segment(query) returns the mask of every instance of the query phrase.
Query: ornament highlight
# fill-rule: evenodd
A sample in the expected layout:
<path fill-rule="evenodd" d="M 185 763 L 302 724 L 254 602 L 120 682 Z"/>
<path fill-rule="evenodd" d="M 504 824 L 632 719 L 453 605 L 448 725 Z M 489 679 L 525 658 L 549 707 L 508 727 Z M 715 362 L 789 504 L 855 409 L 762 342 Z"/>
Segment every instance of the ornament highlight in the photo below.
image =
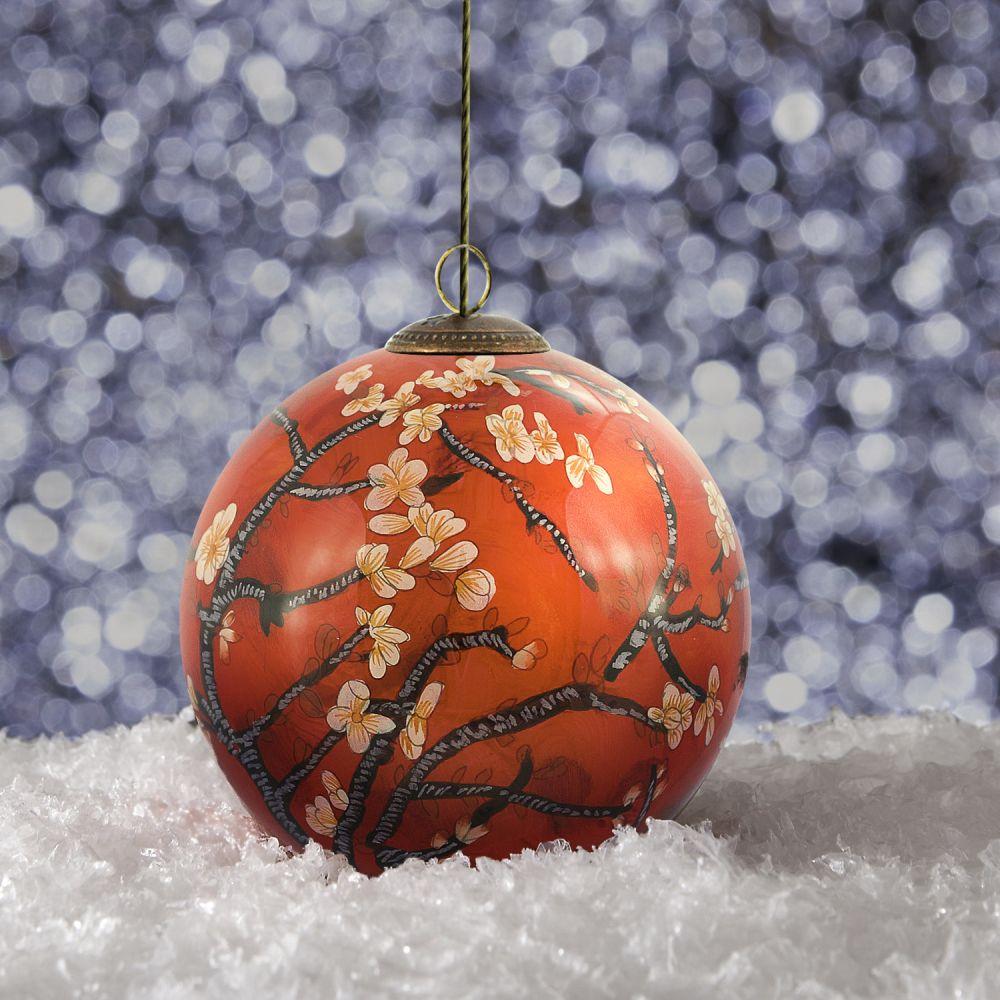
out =
<path fill-rule="evenodd" d="M 370 874 L 415 858 L 504 856 L 558 838 L 585 848 L 606 840 L 615 826 L 675 815 L 706 775 L 730 726 L 744 684 L 750 626 L 746 571 L 730 513 L 708 471 L 680 435 L 658 412 L 609 375 L 558 352 L 511 354 L 409 354 L 380 349 L 322 375 L 294 394 L 254 431 L 222 472 L 199 520 L 184 581 L 181 610 L 183 657 L 195 714 L 229 780 L 260 825 L 290 846 L 315 839 Z"/>

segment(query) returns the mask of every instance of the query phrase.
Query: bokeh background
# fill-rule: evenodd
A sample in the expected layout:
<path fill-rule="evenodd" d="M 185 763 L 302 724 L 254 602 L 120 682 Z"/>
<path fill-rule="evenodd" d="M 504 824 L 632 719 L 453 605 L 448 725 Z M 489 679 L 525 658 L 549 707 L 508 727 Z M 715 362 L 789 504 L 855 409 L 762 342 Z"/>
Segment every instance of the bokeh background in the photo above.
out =
<path fill-rule="evenodd" d="M 741 726 L 772 718 L 816 719 L 838 705 L 852 714 L 945 707 L 972 721 L 997 715 L 997 623 L 1000 618 L 1000 334 L 1000 53 L 996 3 L 889 0 L 476 0 L 473 239 L 489 252 L 499 281 L 490 307 L 538 326 L 555 346 L 601 365 L 655 402 L 697 447 L 728 496 L 746 547 L 753 587 L 755 639 Z M 0 721 L 14 735 L 85 731 L 185 704 L 176 648 L 176 598 L 191 527 L 217 471 L 257 419 L 302 382 L 438 308 L 430 275 L 439 253 L 456 240 L 459 0 L 0 1 Z"/>

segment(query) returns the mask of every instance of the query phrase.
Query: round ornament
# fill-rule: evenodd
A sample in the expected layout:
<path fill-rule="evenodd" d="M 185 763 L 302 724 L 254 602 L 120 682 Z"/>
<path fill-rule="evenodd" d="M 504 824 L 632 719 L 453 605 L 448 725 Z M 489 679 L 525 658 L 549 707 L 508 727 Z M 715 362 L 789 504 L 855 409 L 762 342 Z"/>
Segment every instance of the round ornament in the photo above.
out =
<path fill-rule="evenodd" d="M 493 282 L 486 255 L 469 242 L 471 0 L 463 0 L 460 242 L 440 257 L 434 281 L 451 314 L 411 324 L 379 349 L 321 375 L 281 404 L 248 438 L 216 481 L 197 526 L 182 590 L 181 641 L 191 701 L 225 774 L 259 824 L 291 847 L 315 839 L 371 874 L 414 858 L 435 860 L 455 853 L 498 858 L 560 838 L 576 848 L 600 844 L 616 826 L 676 815 L 709 770 L 734 716 L 745 679 L 750 621 L 745 565 L 726 502 L 694 451 L 657 411 L 607 374 L 555 351 L 534 329 L 504 317 L 478 315 Z M 476 306 L 468 307 L 469 256 L 486 268 L 486 287 Z M 442 287 L 442 267 L 459 250 L 460 290 L 456 306 Z"/>
<path fill-rule="evenodd" d="M 199 519 L 184 580 L 181 617 L 184 662 L 195 712 L 228 778 L 261 827 L 293 846 L 315 839 L 370 874 L 415 858 L 503 856 L 559 838 L 578 848 L 599 844 L 619 825 L 676 815 L 708 771 L 733 720 L 746 674 L 750 619 L 744 560 L 726 503 L 700 459 L 658 411 L 604 372 L 553 350 L 533 331 L 511 320 L 443 316 L 403 330 L 388 345 L 323 374 L 290 397 L 256 428 L 224 469 Z"/>

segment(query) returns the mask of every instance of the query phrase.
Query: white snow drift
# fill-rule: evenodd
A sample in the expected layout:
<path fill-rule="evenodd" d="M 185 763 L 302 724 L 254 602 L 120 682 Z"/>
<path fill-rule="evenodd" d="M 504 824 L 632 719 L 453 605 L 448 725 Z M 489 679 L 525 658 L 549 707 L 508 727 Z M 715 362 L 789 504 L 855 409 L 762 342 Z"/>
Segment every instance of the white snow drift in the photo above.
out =
<path fill-rule="evenodd" d="M 0 997 L 367 997 L 404 994 L 415 997 L 996 997 L 1000 965 L 1000 726 L 977 728 L 939 716 L 831 721 L 805 730 L 779 726 L 762 734 L 762 742 L 730 745 L 680 823 L 655 823 L 645 837 L 629 831 L 592 855 L 551 849 L 471 870 L 459 858 L 437 866 L 413 863 L 376 879 L 361 878 L 315 848 L 291 860 L 256 834 L 221 778 L 201 737 L 185 721 L 158 719 L 74 741 L 0 742 Z"/>

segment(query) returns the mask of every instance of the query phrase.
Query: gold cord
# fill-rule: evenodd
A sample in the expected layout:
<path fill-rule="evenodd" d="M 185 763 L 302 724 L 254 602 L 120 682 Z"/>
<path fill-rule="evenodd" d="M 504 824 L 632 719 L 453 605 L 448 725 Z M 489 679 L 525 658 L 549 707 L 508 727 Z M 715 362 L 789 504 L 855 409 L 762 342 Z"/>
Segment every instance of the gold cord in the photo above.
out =
<path fill-rule="evenodd" d="M 440 298 L 449 311 L 463 318 L 469 318 L 480 310 L 489 296 L 492 286 L 492 272 L 485 254 L 470 242 L 470 158 L 471 80 L 471 0 L 463 0 L 462 41 L 461 151 L 460 214 L 460 241 L 445 251 L 440 258 L 435 269 L 435 285 Z M 450 255 L 459 250 L 460 271 L 459 300 L 457 305 L 451 301 L 443 287 L 441 277 L 444 264 Z M 468 298 L 470 253 L 481 261 L 485 271 L 486 281 L 485 288 L 477 304 L 470 308 Z"/>
<path fill-rule="evenodd" d="M 459 314 L 464 317 L 468 315 L 468 288 L 470 225 L 470 160 L 471 88 L 471 0 L 463 0 L 462 39 L 461 179 L 460 196 L 460 223 L 459 244 L 461 248 L 460 257 L 460 281 Z"/>

